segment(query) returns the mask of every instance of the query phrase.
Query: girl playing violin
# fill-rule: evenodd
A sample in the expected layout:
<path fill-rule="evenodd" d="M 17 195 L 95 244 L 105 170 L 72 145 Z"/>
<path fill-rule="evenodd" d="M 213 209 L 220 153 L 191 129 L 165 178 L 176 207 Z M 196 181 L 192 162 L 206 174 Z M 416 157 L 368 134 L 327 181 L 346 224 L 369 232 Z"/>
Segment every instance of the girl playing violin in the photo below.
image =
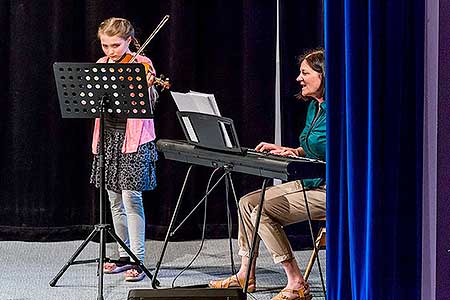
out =
<path fill-rule="evenodd" d="M 143 204 L 142 191 L 153 190 L 156 186 L 155 163 L 157 159 L 157 153 L 154 141 L 156 136 L 153 119 L 128 119 L 120 118 L 111 114 L 105 114 L 105 183 L 110 204 L 114 228 L 116 233 L 139 259 L 143 263 L 145 256 L 145 218 Z M 130 49 L 130 43 L 137 50 L 140 46 L 135 37 L 134 29 L 128 20 L 121 18 L 109 18 L 100 24 L 97 34 L 105 56 L 99 59 L 96 63 L 114 63 L 121 62 L 125 58 L 133 55 Z M 119 263 L 108 262 L 104 264 L 104 273 L 111 274 L 125 272 L 125 281 L 140 281 L 145 277 L 145 273 L 137 266 L 129 264 L 130 258 L 124 249 L 119 244 Z M 92 149 L 94 156 L 91 178 L 91 182 L 99 188 L 100 174 L 98 152 L 99 140 L 100 120 L 96 118 L 93 134 Z M 147 78 L 151 103 L 157 99 L 157 93 L 153 86 L 155 73 L 151 60 L 145 56 L 137 55 L 135 62 L 148 64 L 149 70 Z"/>

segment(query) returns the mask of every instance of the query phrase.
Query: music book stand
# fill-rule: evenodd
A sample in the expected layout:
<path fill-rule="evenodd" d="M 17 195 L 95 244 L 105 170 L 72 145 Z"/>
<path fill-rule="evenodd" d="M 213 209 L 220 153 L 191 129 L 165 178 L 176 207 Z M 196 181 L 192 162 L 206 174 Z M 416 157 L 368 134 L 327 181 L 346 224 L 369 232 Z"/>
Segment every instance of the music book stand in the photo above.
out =
<path fill-rule="evenodd" d="M 176 113 L 184 133 L 188 142 L 198 147 L 226 152 L 245 154 L 244 151 L 240 146 L 234 124 L 232 119 L 215 115 L 201 113 L 197 112 L 181 111 L 177 111 Z"/>
<path fill-rule="evenodd" d="M 114 114 L 115 117 L 148 119 L 153 117 L 152 107 L 149 101 L 148 88 L 144 66 L 140 64 L 75 63 L 57 63 L 53 65 L 54 74 L 62 116 L 64 118 L 100 118 L 99 162 L 100 176 L 100 217 L 99 224 L 95 225 L 93 230 L 58 273 L 49 283 L 53 288 L 70 265 L 98 262 L 98 288 L 97 300 L 103 300 L 103 262 L 119 262 L 106 257 L 106 243 L 105 234 L 109 234 L 128 254 L 132 259 L 131 264 L 139 266 L 149 278 L 153 279 L 152 275 L 144 265 L 128 247 L 104 221 L 105 185 L 104 142 L 104 120 L 105 114 Z M 74 261 L 88 244 L 98 234 L 100 235 L 99 254 L 98 258 L 94 259 Z"/>

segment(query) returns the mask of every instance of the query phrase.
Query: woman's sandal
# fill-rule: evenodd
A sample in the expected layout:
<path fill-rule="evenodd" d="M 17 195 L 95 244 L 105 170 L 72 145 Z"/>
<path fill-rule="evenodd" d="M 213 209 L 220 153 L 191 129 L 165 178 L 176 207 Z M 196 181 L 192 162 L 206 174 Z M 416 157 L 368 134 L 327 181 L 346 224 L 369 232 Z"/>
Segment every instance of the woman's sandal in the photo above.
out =
<path fill-rule="evenodd" d="M 208 285 L 209 285 L 210 288 L 224 288 L 237 287 L 244 288 L 245 284 L 245 279 L 240 279 L 235 275 L 233 275 L 223 280 L 218 280 L 210 281 Z M 250 278 L 248 284 L 247 292 L 251 293 L 255 292 L 256 288 L 256 283 L 254 278 Z"/>
<path fill-rule="evenodd" d="M 284 289 L 278 293 L 275 297 L 272 298 L 272 300 L 310 300 L 312 297 L 309 287 L 308 283 L 306 283 L 299 289 Z M 294 298 L 290 298 L 284 294 L 282 292 L 294 294 L 297 296 Z"/>

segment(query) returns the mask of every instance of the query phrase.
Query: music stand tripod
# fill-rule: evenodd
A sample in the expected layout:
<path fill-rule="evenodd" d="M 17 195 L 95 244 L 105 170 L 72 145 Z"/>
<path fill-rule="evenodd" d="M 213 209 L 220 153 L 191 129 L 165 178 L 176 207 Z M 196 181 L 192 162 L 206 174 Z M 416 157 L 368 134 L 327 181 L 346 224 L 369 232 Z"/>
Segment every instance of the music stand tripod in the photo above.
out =
<path fill-rule="evenodd" d="M 99 161 L 100 177 L 99 181 L 100 189 L 100 217 L 99 224 L 95 225 L 93 230 L 58 273 L 49 283 L 53 288 L 59 279 L 68 268 L 72 265 L 97 262 L 98 288 L 97 300 L 103 300 L 103 262 L 119 262 L 106 257 L 106 243 L 105 234 L 110 235 L 127 253 L 132 259 L 131 264 L 139 266 L 152 281 L 153 276 L 144 265 L 112 229 L 110 225 L 104 222 L 105 169 L 104 158 L 104 120 L 105 114 L 115 115 L 115 117 L 144 119 L 153 117 L 152 107 L 149 102 L 149 97 L 144 66 L 140 64 L 112 64 L 80 63 L 54 63 L 53 67 L 62 117 L 67 118 L 100 118 Z M 88 244 L 98 233 L 100 238 L 98 259 L 75 260 Z"/>

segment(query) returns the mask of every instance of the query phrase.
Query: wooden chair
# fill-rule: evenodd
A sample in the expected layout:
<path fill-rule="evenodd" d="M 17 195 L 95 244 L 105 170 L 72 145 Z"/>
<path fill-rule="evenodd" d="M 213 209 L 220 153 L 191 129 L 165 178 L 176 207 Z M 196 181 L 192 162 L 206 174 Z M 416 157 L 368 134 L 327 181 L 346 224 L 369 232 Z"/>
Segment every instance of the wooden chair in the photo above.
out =
<path fill-rule="evenodd" d="M 315 242 L 316 247 L 314 248 L 312 253 L 307 266 L 304 273 L 304 278 L 306 282 L 307 282 L 313 265 L 317 257 L 319 249 L 325 249 L 326 245 L 326 227 L 320 227 L 319 232 Z M 318 250 L 316 252 L 315 248 L 316 249 Z"/>

